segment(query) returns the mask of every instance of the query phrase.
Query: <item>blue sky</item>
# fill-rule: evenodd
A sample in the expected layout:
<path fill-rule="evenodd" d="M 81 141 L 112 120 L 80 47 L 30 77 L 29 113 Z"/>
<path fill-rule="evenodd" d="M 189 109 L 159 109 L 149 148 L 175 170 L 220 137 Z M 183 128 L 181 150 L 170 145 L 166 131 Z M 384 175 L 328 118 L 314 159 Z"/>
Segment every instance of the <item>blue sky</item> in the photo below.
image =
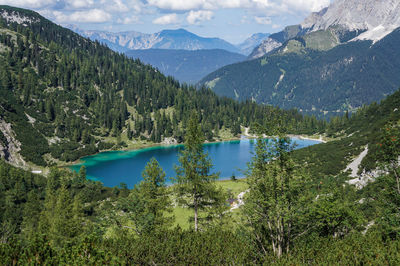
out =
<path fill-rule="evenodd" d="M 298 24 L 311 12 L 318 11 L 324 7 L 328 6 L 331 0 L 0 0 L 0 4 L 4 4 L 32 9 L 37 11 L 44 16 L 61 25 L 73 24 L 83 29 L 91 29 L 104 30 L 116 32 L 121 31 L 137 31 L 147 33 L 153 33 L 165 29 L 172 29 L 183 28 L 204 37 L 218 37 L 233 43 L 240 43 L 255 32 L 272 33 L 280 31 L 284 26 Z"/>

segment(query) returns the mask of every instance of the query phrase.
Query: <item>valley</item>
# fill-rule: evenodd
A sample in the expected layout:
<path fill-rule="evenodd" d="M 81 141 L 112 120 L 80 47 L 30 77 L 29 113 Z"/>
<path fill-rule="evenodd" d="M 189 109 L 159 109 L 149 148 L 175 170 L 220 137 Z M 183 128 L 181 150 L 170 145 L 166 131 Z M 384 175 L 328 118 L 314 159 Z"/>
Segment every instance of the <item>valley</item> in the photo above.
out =
<path fill-rule="evenodd" d="M 39 2 L 31 9 L 0 5 L 0 264 L 145 265 L 311 265 L 398 264 L 400 240 L 400 75 L 400 35 L 399 2 L 393 0 L 375 1 L 335 0 L 310 14 L 299 24 L 285 27 L 276 33 L 247 33 L 236 46 L 220 38 L 202 37 L 187 30 L 221 26 L 220 14 L 234 13 L 237 32 L 252 21 L 270 30 L 276 27 L 275 17 L 250 16 L 253 4 L 262 11 L 261 3 L 250 1 L 243 7 L 205 1 L 200 7 L 187 2 L 188 10 L 176 7 L 172 2 L 144 2 L 135 7 L 141 16 L 122 19 L 128 7 L 127 1 L 119 10 L 117 4 L 108 10 L 94 9 L 87 13 L 83 3 L 46 3 L 41 9 Z M 123 24 L 132 21 L 143 28 L 146 15 L 152 24 L 151 33 L 136 31 L 106 31 L 106 25 L 127 29 Z M 71 20 L 80 25 L 60 26 Z M 175 29 L 156 31 L 170 24 Z M 244 13 L 240 20 L 236 9 Z"/>

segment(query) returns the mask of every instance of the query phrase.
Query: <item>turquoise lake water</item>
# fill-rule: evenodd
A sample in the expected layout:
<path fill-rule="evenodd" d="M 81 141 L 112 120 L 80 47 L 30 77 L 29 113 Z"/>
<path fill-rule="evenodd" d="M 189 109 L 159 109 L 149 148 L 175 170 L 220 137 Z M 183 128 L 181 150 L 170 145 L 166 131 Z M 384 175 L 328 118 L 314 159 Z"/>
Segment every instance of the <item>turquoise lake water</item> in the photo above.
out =
<path fill-rule="evenodd" d="M 81 163 L 69 167 L 74 171 L 78 171 L 82 165 L 85 165 L 87 172 L 87 177 L 92 180 L 101 181 L 105 186 L 110 187 L 118 186 L 121 183 L 126 183 L 130 189 L 142 180 L 141 174 L 148 161 L 154 156 L 166 173 L 167 178 L 174 177 L 175 173 L 174 165 L 178 165 L 178 151 L 184 147 L 181 144 L 176 146 L 164 146 L 154 147 L 137 150 L 104 152 L 94 155 L 85 157 L 81 159 Z M 255 140 L 244 139 L 240 140 L 205 144 L 204 149 L 210 156 L 214 165 L 212 172 L 220 172 L 220 179 L 229 179 L 233 174 L 238 178 L 243 177 L 248 163 L 251 159 L 255 144 Z M 318 141 L 308 140 L 294 138 L 292 139 L 297 145 L 296 149 L 318 144 Z"/>

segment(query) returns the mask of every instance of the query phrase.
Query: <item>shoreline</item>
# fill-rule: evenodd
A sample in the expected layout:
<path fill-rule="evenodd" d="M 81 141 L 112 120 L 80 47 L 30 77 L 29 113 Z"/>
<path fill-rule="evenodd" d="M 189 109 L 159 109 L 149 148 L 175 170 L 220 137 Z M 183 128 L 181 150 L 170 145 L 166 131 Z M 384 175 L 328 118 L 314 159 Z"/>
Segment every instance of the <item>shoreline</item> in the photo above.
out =
<path fill-rule="evenodd" d="M 101 153 L 112 152 L 126 152 L 137 151 L 150 148 L 164 147 L 166 148 L 170 147 L 183 146 L 185 143 L 173 143 L 169 144 L 161 143 L 150 143 L 148 144 L 137 145 L 139 146 L 134 148 L 113 149 L 103 150 L 96 153 L 84 156 L 73 162 L 63 164 L 56 166 L 59 168 L 67 168 L 85 162 L 82 159 L 89 156 L 93 156 L 97 155 Z M 252 135 L 246 134 L 242 134 L 240 137 L 230 138 L 223 140 L 214 141 L 210 142 L 205 142 L 204 145 L 211 144 L 222 143 L 226 142 L 239 141 L 245 139 L 256 139 L 257 137 Z M 304 140 L 308 140 L 317 141 L 322 143 L 326 143 L 328 141 L 323 140 L 321 134 L 319 139 L 313 138 L 309 136 L 304 135 L 300 135 L 288 134 L 287 136 L 291 138 L 296 138 Z"/>
<path fill-rule="evenodd" d="M 322 143 L 326 143 L 329 141 L 327 141 L 322 138 L 322 134 L 317 140 L 317 138 L 313 138 L 309 136 L 301 135 L 294 135 L 290 134 L 286 136 L 293 138 L 294 136 L 294 138 L 298 138 L 304 140 L 308 140 L 317 141 Z"/>
<path fill-rule="evenodd" d="M 116 149 L 112 149 L 102 150 L 93 154 L 86 155 L 72 162 L 63 164 L 56 166 L 59 168 L 64 168 L 78 164 L 83 162 L 82 159 L 83 158 L 90 156 L 94 156 L 100 154 L 100 153 L 126 151 L 124 152 L 136 151 L 151 148 L 164 147 L 168 148 L 169 147 L 183 146 L 185 144 L 183 143 L 173 143 L 169 144 L 163 143 L 148 143 L 150 144 L 146 144 L 138 145 L 138 147 L 132 148 L 126 147 L 128 148 Z M 211 144 L 222 143 L 226 142 L 239 141 L 243 139 L 242 136 L 241 137 L 231 138 L 228 139 L 209 142 L 204 142 L 204 144 Z"/>

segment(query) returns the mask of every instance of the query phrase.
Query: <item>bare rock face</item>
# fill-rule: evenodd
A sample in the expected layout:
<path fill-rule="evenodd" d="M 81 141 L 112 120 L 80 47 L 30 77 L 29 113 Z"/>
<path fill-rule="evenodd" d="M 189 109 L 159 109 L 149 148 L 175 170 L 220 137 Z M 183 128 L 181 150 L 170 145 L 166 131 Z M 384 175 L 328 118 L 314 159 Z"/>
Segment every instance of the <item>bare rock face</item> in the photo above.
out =
<path fill-rule="evenodd" d="M 344 41 L 370 40 L 374 43 L 382 39 L 396 29 L 400 27 L 400 0 L 335 0 L 330 6 L 325 8 L 318 12 L 311 13 L 298 27 L 300 28 L 296 36 L 291 36 L 290 38 L 302 36 L 307 36 L 318 31 L 326 31 L 334 28 L 338 36 L 345 35 L 349 32 L 357 32 L 351 39 Z M 275 43 L 271 40 L 267 40 L 254 49 L 248 59 L 256 59 L 266 54 L 275 49 L 278 41 L 274 39 Z M 271 35 L 272 39 L 276 35 L 281 35 L 285 32 L 283 32 Z"/>
<path fill-rule="evenodd" d="M 22 167 L 24 168 L 27 164 L 19 153 L 21 149 L 21 144 L 16 138 L 15 132 L 11 129 L 11 124 L 7 123 L 1 118 L 0 119 L 0 130 L 6 139 L 6 143 L 0 143 L 0 157 L 5 159 L 7 161 L 16 166 Z"/>
<path fill-rule="evenodd" d="M 317 13 L 313 13 L 301 23 L 302 28 L 309 28 L 311 31 L 326 30 L 330 27 L 335 26 L 341 26 L 349 31 L 366 31 L 354 39 L 370 40 L 377 41 L 383 38 L 397 28 L 400 27 L 400 1 L 396 0 L 340 0 L 336 0 L 328 7 Z"/>
<path fill-rule="evenodd" d="M 283 44 L 271 38 L 268 38 L 262 42 L 259 46 L 255 48 L 251 54 L 249 55 L 249 59 L 255 59 L 259 58 L 273 50 L 280 47 Z"/>

